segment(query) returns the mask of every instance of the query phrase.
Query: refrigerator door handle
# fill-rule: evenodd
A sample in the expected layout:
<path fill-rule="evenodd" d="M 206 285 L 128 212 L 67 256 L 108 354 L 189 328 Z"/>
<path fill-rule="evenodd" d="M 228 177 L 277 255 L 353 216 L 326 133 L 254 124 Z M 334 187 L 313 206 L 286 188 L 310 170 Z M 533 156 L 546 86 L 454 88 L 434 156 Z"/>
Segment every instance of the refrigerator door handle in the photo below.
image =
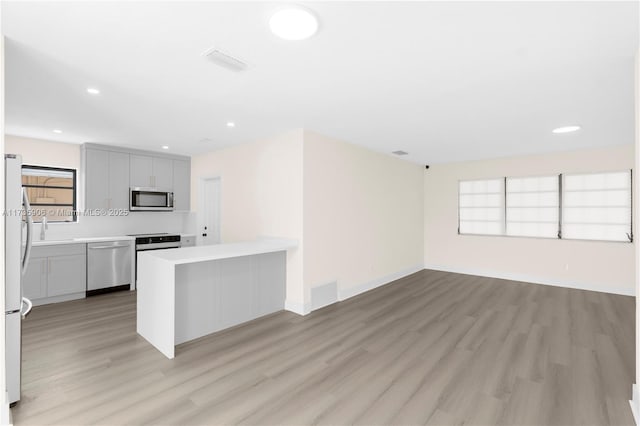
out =
<path fill-rule="evenodd" d="M 23 297 L 22 299 L 22 303 L 27 306 L 27 308 L 23 313 L 21 310 L 21 317 L 24 319 L 31 311 L 33 307 L 33 303 L 27 298 Z"/>
<path fill-rule="evenodd" d="M 25 208 L 25 214 L 27 226 L 27 230 L 26 243 L 24 256 L 21 267 L 22 276 L 24 276 L 26 272 L 30 258 L 32 246 L 33 232 L 33 219 L 31 215 L 31 209 L 27 193 L 25 189 L 26 188 L 22 188 L 23 204 Z"/>

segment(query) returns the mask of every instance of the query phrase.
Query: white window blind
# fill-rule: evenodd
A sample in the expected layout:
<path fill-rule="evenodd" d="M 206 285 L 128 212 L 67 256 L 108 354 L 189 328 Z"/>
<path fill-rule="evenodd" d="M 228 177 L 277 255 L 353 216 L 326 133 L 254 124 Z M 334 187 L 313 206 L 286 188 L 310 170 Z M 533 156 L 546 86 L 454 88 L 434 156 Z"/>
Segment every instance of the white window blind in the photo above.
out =
<path fill-rule="evenodd" d="M 496 235 L 500 235 L 504 233 L 504 179 L 492 179 L 488 180 L 459 181 L 459 234 L 465 234 Z"/>
<path fill-rule="evenodd" d="M 631 170 L 620 172 L 564 175 L 562 191 L 562 237 L 570 239 L 605 240 L 612 241 L 631 241 Z"/>
<path fill-rule="evenodd" d="M 558 238 L 559 222 L 559 176 L 552 176 L 513 178 L 506 178 L 506 235 L 514 236 Z"/>

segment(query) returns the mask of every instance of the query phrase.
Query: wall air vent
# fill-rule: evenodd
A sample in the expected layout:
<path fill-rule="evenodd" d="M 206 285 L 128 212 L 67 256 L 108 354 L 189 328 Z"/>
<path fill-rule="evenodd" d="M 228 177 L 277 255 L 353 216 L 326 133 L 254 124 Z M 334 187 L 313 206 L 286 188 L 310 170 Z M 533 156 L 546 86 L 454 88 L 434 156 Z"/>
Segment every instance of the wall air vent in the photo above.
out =
<path fill-rule="evenodd" d="M 408 154 L 408 152 L 401 150 L 396 150 L 398 151 L 393 151 L 392 154 L 399 156 L 409 155 Z"/>
<path fill-rule="evenodd" d="M 236 72 L 244 71 L 248 68 L 248 64 L 240 59 L 235 57 L 228 53 L 223 51 L 216 47 L 213 47 L 202 53 L 202 56 L 206 58 L 216 64 L 229 70 Z"/>

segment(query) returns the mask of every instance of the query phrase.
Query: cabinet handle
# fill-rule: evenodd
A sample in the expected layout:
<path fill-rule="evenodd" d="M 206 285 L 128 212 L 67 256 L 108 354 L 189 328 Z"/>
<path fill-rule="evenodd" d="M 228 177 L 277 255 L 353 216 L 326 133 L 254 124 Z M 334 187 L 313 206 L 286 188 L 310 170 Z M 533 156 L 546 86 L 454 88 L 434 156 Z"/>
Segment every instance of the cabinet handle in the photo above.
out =
<path fill-rule="evenodd" d="M 47 258 L 48 264 L 48 274 L 50 275 L 52 271 L 51 264 L 51 259 L 49 258 Z"/>

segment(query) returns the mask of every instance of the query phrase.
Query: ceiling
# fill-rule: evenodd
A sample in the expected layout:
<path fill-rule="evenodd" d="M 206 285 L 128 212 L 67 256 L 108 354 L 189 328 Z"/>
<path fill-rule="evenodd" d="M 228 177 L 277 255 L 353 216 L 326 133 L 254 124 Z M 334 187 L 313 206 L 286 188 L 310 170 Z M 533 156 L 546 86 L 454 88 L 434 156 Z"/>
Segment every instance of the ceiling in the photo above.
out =
<path fill-rule="evenodd" d="M 2 2 L 2 23 L 6 41 L 6 130 L 8 134 L 77 143 L 94 142 L 157 150 L 168 144 L 170 153 L 195 154 L 254 140 L 302 127 L 382 152 L 408 151 L 407 160 L 427 164 L 625 144 L 634 142 L 634 55 L 638 46 L 638 2 L 307 2 L 320 19 L 319 33 L 306 41 L 284 41 L 271 34 L 266 22 L 283 3 L 245 2 Z M 205 60 L 200 54 L 214 45 L 250 63 L 248 71 L 235 73 Z M 551 134 L 552 128 L 579 123 L 583 130 L 570 134 Z M 88 95 L 87 86 L 101 89 L 100 96 Z M 228 120 L 237 123 L 233 129 L 226 126 Z"/>

